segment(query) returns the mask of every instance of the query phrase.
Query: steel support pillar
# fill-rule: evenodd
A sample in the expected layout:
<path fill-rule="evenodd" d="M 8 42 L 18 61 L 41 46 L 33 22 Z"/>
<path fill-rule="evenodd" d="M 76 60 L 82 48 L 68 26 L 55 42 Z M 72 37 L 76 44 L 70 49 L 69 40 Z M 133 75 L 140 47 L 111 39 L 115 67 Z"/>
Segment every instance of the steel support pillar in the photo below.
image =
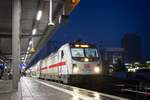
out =
<path fill-rule="evenodd" d="M 13 7 L 12 10 L 12 67 L 11 67 L 13 71 L 13 75 L 12 86 L 14 87 L 11 87 L 15 90 L 18 90 L 18 83 L 20 75 L 19 72 L 20 56 L 20 26 L 21 10 L 21 0 L 11 0 L 13 1 L 12 6 Z"/>

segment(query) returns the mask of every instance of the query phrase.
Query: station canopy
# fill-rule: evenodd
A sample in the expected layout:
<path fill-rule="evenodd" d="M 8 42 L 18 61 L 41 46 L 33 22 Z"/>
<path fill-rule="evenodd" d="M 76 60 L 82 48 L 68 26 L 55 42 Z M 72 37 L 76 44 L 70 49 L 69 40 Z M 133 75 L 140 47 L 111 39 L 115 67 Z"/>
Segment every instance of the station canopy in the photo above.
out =
<path fill-rule="evenodd" d="M 21 26 L 20 32 L 21 50 L 21 61 L 27 63 L 32 59 L 37 52 L 48 39 L 51 38 L 51 37 L 56 29 L 60 24 L 63 19 L 67 19 L 74 7 L 75 6 L 71 4 L 73 0 L 52 0 L 52 6 L 50 6 L 50 0 L 21 0 L 21 18 L 20 22 Z M 13 58 L 12 57 L 12 8 L 12 1 L 14 0 L 0 0 L 0 62 L 10 63 Z M 54 24 L 52 25 L 51 23 L 49 26 L 50 16 L 50 8 L 51 10 L 52 20 Z M 78 1 L 80 0 L 76 0 Z"/>

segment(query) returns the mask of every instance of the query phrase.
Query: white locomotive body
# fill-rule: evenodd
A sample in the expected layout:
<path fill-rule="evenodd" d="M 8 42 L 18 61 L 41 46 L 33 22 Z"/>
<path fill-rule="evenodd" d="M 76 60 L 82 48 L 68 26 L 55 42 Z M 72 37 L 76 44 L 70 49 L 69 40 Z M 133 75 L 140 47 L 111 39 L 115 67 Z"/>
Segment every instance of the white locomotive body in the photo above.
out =
<path fill-rule="evenodd" d="M 42 60 L 41 60 L 36 64 L 33 65 L 30 69 L 31 69 L 31 73 L 36 73 L 38 77 L 46 79 L 51 79 L 61 81 L 64 83 L 66 83 L 76 81 L 82 76 L 87 77 L 93 75 L 99 75 L 101 71 L 100 63 L 99 59 L 98 52 L 94 45 L 85 44 L 81 43 L 74 43 L 70 44 L 68 43 L 60 47 L 57 52 L 51 54 L 47 57 Z"/>

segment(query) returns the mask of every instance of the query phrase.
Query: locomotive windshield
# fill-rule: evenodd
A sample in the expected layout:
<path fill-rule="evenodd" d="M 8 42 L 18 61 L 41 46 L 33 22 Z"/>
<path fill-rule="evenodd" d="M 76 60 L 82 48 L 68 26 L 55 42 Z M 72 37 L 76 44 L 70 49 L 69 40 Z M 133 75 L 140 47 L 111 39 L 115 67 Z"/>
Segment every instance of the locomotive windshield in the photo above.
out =
<path fill-rule="evenodd" d="M 80 48 L 72 48 L 71 50 L 73 58 L 74 57 L 84 57 L 84 49 Z"/>
<path fill-rule="evenodd" d="M 90 48 L 86 48 L 85 51 L 86 58 L 87 57 L 98 57 L 97 49 Z"/>
<path fill-rule="evenodd" d="M 93 58 L 97 58 L 98 56 L 97 49 L 93 48 L 73 48 L 71 49 L 72 57 L 84 57 Z"/>

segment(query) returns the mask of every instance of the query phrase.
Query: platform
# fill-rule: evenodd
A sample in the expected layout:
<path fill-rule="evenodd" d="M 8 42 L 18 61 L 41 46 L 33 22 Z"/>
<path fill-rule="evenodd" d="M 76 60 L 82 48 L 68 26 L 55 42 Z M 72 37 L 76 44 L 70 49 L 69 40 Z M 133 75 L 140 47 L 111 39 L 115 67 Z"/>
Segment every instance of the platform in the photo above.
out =
<path fill-rule="evenodd" d="M 65 85 L 60 85 L 56 83 L 56 84 L 53 82 L 41 80 L 26 77 L 22 77 L 19 83 L 19 87 L 18 92 L 4 93 L 0 93 L 0 100 L 107 100 L 125 100 L 125 98 L 122 98 L 114 96 L 108 95 L 101 93 L 96 92 L 87 90 L 74 87 Z"/>

